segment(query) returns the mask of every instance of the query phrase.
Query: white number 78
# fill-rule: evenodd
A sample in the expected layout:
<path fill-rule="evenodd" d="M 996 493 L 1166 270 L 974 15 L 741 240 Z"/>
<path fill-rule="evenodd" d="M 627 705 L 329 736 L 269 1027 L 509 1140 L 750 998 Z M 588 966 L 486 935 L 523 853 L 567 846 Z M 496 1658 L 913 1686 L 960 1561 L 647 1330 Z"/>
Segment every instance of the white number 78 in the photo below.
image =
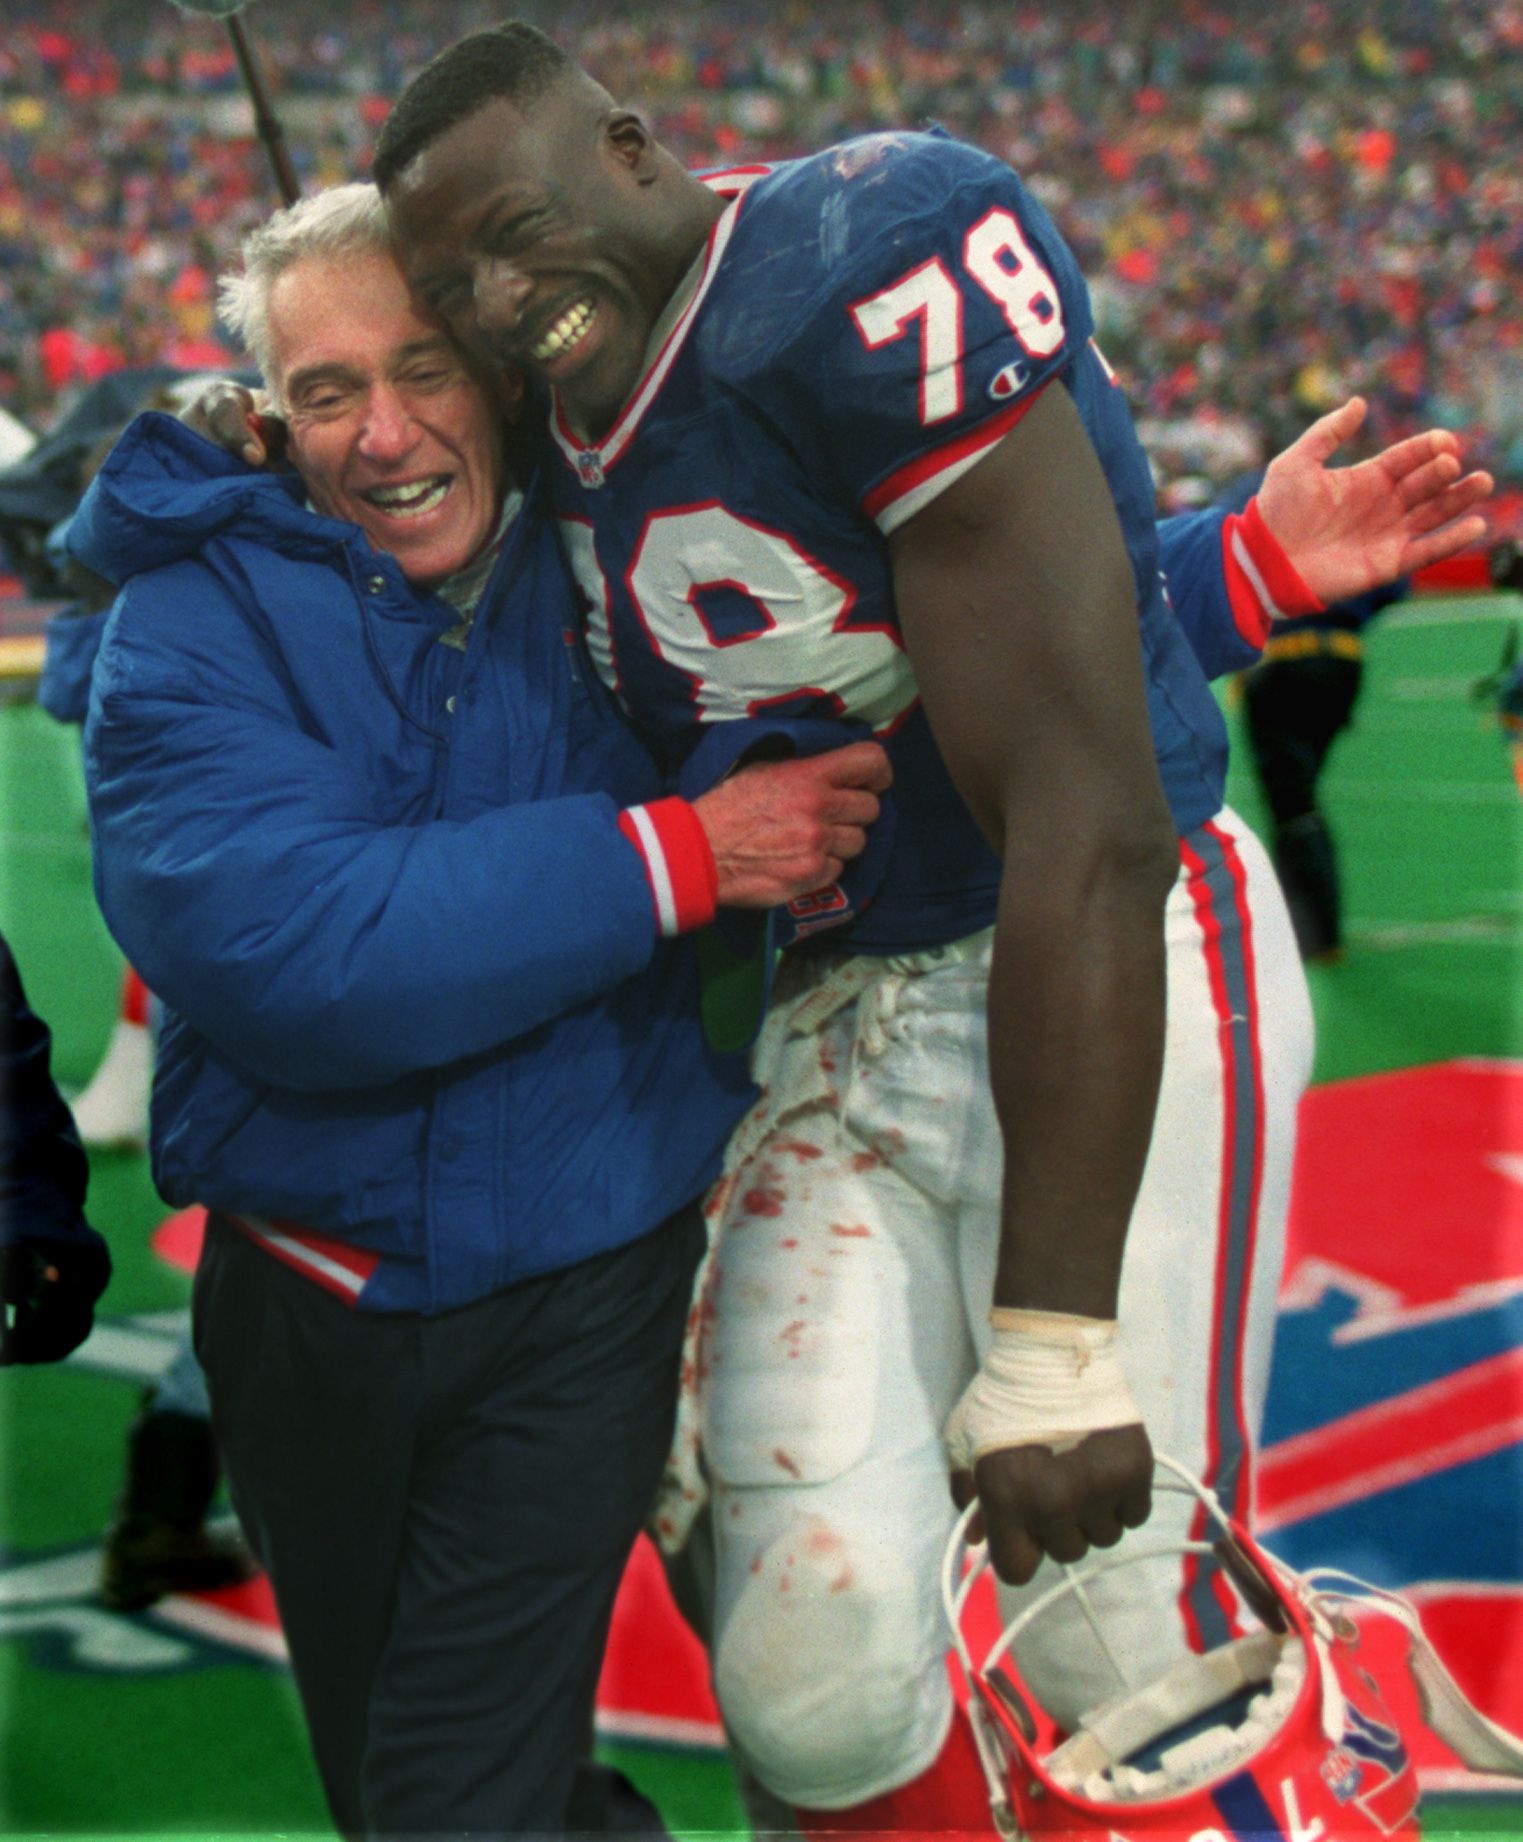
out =
<path fill-rule="evenodd" d="M 963 307 L 961 291 L 939 257 L 928 259 L 882 291 L 853 304 L 849 310 L 866 347 L 874 350 L 907 335 L 913 323 L 919 321 L 920 350 L 919 413 L 923 426 L 954 416 L 962 409 Z M 1028 244 L 1014 215 L 995 207 L 966 232 L 962 263 L 968 274 L 999 307 L 1008 326 L 1031 357 L 1047 357 L 1059 349 L 1066 333 L 1057 285 Z"/>

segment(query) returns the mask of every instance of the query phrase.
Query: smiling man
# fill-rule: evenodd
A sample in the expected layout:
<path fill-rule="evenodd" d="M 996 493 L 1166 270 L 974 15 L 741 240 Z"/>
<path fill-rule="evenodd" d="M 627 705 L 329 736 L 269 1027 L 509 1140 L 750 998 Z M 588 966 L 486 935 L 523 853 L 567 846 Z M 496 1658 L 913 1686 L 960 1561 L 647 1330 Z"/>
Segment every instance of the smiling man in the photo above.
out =
<path fill-rule="evenodd" d="M 413 286 L 482 358 L 534 371 L 551 390 L 549 485 L 588 605 L 594 661 L 672 758 L 684 759 L 766 712 L 829 713 L 869 724 L 895 760 L 896 841 L 869 908 L 785 965 L 756 1065 L 768 1095 L 740 1137 L 752 1155 L 730 1190 L 694 1374 L 717 1553 L 714 1676 L 731 1735 L 807 1833 L 986 1826 L 986 1785 L 948 1691 L 934 1573 L 951 1517 L 946 1471 L 981 1499 L 997 1570 L 1010 1583 L 1119 1538 L 1148 1515 L 1153 1435 L 1244 1509 L 1267 1366 L 1297 1099 L 1310 1063 L 1310 1015 L 1283 905 L 1262 848 L 1222 803 L 1226 730 L 1161 578 L 1151 479 L 1121 392 L 1095 345 L 1084 281 L 1050 220 L 1007 166 L 939 135 L 876 134 L 798 161 L 699 180 L 545 35 L 515 22 L 451 46 L 410 84 L 384 127 L 374 166 Z M 1188 1574 L 1117 1591 L 1137 1680 L 1232 1616 Z M 1022 1662 L 1049 1704 L 1073 1711 L 1115 1686 L 1077 1619 Z M 1214 533 L 1228 574 L 1262 536 L 1267 502 Z M 1267 599 L 1308 590 L 1271 541 Z"/>
<path fill-rule="evenodd" d="M 394 261 L 383 255 L 297 262 L 277 275 L 257 309 L 251 306 L 248 335 L 283 410 L 293 453 L 315 511 L 360 525 L 375 546 L 388 552 L 414 587 L 429 588 L 480 556 L 508 501 L 500 419 L 482 399 L 486 386 L 469 375 L 449 334 L 417 311 Z M 368 303 L 364 317 L 334 314 L 335 295 L 353 291 Z"/>
<path fill-rule="evenodd" d="M 194 1297 L 194 1333 L 239 1518 L 272 1580 L 326 1795 L 345 1835 L 493 1836 L 563 1827 L 616 1585 L 668 1448 L 682 1328 L 703 1233 L 696 1203 L 752 1093 L 742 1060 L 705 1042 L 689 935 L 726 903 L 766 908 L 832 880 L 860 849 L 888 775 L 876 744 L 744 770 L 692 803 L 666 796 L 651 761 L 591 677 L 573 629 L 576 607 L 553 528 L 504 467 L 499 400 L 404 285 L 373 187 L 355 185 L 301 202 L 252 235 L 222 295 L 225 318 L 250 346 L 289 428 L 294 472 L 252 472 L 163 415 L 139 419 L 103 466 L 70 531 L 74 551 L 122 590 L 97 661 L 86 743 L 98 891 L 108 925 L 165 1004 L 151 1131 L 155 1181 L 168 1202 L 211 1210 Z"/>

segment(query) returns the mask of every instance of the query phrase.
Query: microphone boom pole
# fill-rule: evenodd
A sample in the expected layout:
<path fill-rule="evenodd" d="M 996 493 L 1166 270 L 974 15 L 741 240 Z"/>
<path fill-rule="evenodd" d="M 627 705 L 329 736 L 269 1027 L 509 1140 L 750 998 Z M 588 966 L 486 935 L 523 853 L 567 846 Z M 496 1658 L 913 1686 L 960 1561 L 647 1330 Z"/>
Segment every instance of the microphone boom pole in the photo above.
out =
<path fill-rule="evenodd" d="M 263 79 L 240 17 L 234 12 L 226 17 L 225 22 L 246 88 L 253 104 L 257 132 L 267 151 L 284 206 L 290 205 L 300 197 L 300 189 L 285 141 L 283 128 L 270 103 Z"/>
<path fill-rule="evenodd" d="M 300 189 L 284 138 L 283 130 L 270 102 L 262 74 L 251 44 L 238 14 L 249 0 L 173 0 L 180 11 L 200 16 L 221 19 L 226 26 L 237 60 L 244 85 L 253 106 L 257 132 L 268 153 L 283 205 L 289 206 L 300 197 Z"/>

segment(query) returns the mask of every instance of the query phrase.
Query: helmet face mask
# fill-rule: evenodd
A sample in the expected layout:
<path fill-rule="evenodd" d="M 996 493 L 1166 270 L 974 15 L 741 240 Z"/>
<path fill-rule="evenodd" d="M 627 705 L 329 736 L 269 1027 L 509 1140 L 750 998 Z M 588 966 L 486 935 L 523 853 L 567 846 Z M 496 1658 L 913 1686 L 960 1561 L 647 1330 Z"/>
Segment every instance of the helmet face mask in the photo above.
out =
<path fill-rule="evenodd" d="M 1105 1838 L 1169 1836 L 1179 1842 L 1226 1842 L 1243 1833 L 1330 1838 L 1417 1836 L 1417 1775 L 1399 1727 L 1385 1705 L 1345 1593 L 1320 1588 L 1273 1561 L 1186 1471 L 1161 1457 L 1159 1487 L 1185 1490 L 1197 1497 L 1216 1526 L 1217 1541 L 1148 1546 L 1145 1530 L 1116 1551 L 1064 1570 L 1064 1580 L 1022 1610 L 978 1663 L 963 1636 L 963 1613 L 988 1557 L 965 1546 L 966 1515 L 949 1548 L 943 1575 L 944 1595 L 970 1691 L 969 1705 L 997 1828 L 1006 1836 Z M 1039 1705 L 1018 1665 L 1019 1636 L 1055 1605 L 1113 1569 L 1177 1559 L 1183 1553 L 1219 1568 L 1242 1612 L 1244 1634 L 1203 1655 L 1186 1654 L 1145 1685 L 1128 1687 L 1087 1709 L 1070 1734 L 1061 1733 Z M 1109 1654 L 1109 1647 L 1086 1603 L 1086 1613 Z"/>

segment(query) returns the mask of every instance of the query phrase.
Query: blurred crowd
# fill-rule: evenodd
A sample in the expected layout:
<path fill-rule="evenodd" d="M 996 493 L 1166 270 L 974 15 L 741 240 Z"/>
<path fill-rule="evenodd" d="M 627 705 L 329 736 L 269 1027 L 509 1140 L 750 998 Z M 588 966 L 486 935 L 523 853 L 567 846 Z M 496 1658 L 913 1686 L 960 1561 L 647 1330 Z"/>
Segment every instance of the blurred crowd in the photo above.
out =
<path fill-rule="evenodd" d="M 1279 8 L 1238 0 L 809 0 L 486 6 L 477 1 L 287 0 L 243 13 L 304 188 L 361 175 L 389 98 L 435 48 L 515 11 L 565 38 L 619 98 L 643 105 L 670 146 L 695 167 L 786 156 L 868 129 L 938 123 L 1010 161 L 1055 214 L 1093 283 L 1101 335 L 1165 471 L 1217 483 L 1244 469 L 1352 389 L 1372 398 L 1372 440 L 1438 422 L 1471 434 L 1477 459 L 1516 480 L 1523 469 L 1523 0 L 1314 0 Z M 160 0 L 9 0 L 0 54 L 0 406 L 45 430 L 84 382 L 125 363 L 226 363 L 212 314 L 212 280 L 248 224 L 278 202 L 225 27 Z"/>

